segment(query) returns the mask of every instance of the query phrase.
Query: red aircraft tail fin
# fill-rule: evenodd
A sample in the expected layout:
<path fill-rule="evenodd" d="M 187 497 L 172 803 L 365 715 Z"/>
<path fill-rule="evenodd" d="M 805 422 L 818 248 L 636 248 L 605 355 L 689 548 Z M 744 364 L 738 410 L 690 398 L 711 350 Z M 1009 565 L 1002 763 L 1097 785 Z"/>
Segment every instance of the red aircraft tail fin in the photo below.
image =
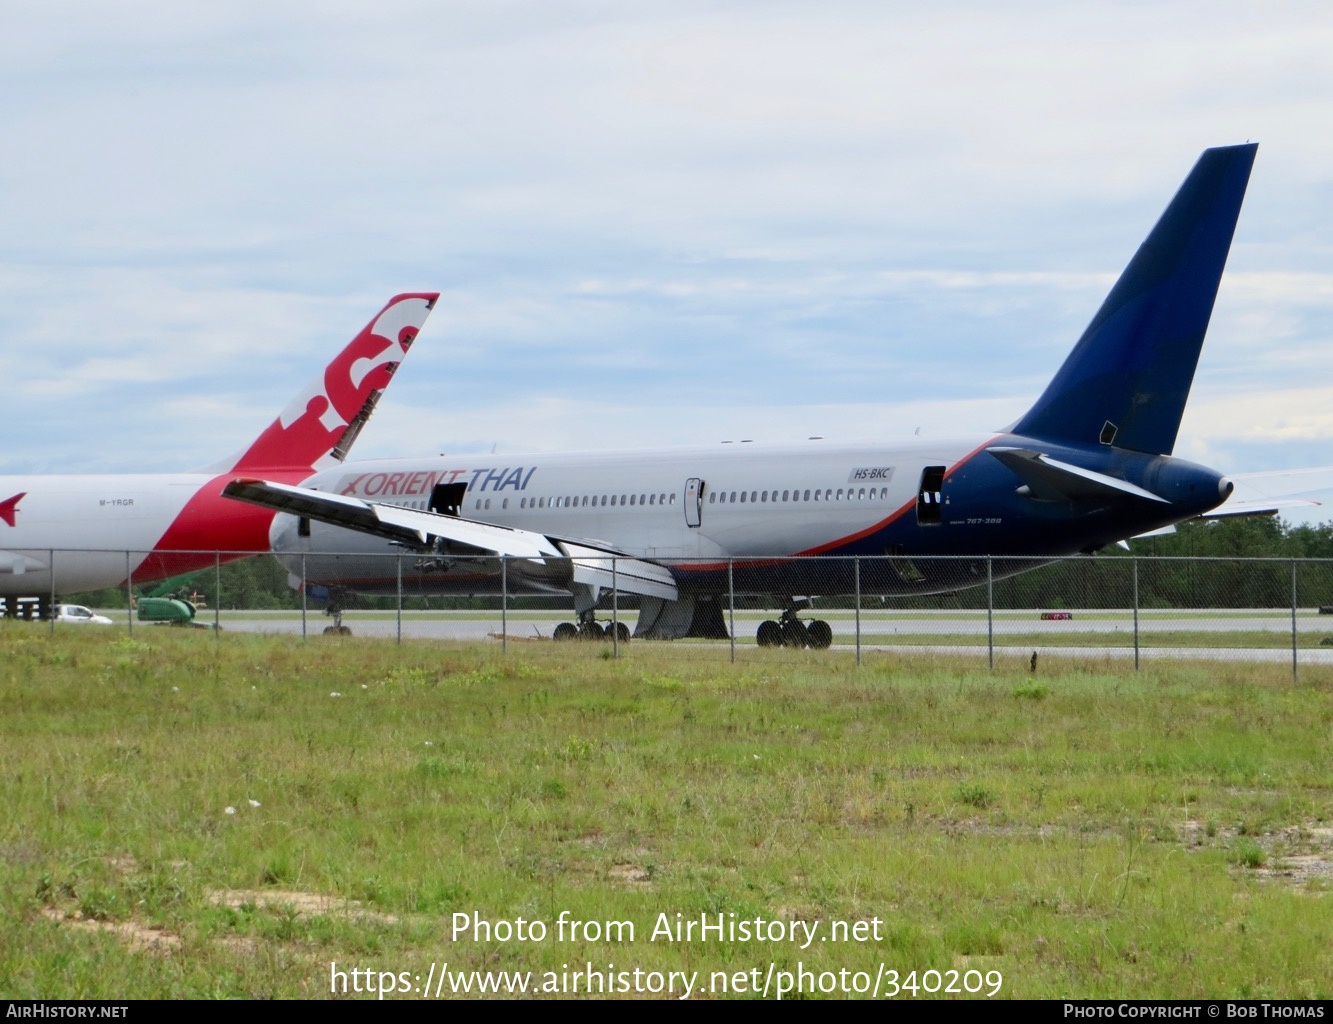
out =
<path fill-rule="evenodd" d="M 437 300 L 439 293 L 406 293 L 395 296 L 328 365 L 323 373 L 302 390 L 267 429 L 242 453 L 216 468 L 225 471 L 251 471 L 276 469 L 309 470 L 344 459 Z"/>

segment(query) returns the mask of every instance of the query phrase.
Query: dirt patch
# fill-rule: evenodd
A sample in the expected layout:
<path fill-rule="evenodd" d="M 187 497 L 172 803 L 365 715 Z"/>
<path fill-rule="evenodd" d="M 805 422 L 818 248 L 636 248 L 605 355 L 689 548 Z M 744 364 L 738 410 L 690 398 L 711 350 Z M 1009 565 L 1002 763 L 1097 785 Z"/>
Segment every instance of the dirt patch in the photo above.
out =
<path fill-rule="evenodd" d="M 77 930 L 112 934 L 133 951 L 166 954 L 178 949 L 182 944 L 182 937 L 167 929 L 142 924 L 135 922 L 113 922 L 87 918 L 77 911 L 67 913 L 56 908 L 47 907 L 40 911 L 44 917 Z"/>
<path fill-rule="evenodd" d="M 608 876 L 611 880 L 633 885 L 648 885 L 651 881 L 651 872 L 642 866 L 631 863 L 616 863 L 608 871 Z"/>
<path fill-rule="evenodd" d="M 250 907 L 266 910 L 291 911 L 298 917 L 329 916 L 341 916 L 363 921 L 385 924 L 397 924 L 398 918 L 392 915 L 365 909 L 364 905 L 357 901 L 298 891 L 253 889 L 249 890 L 218 890 L 210 892 L 207 898 L 214 905 L 239 909 Z"/>
<path fill-rule="evenodd" d="M 393 924 L 399 921 L 395 916 L 366 909 L 360 902 L 305 892 L 261 889 L 257 890 L 215 890 L 206 895 L 211 904 L 239 910 L 247 907 L 267 911 L 293 914 L 298 918 L 321 916 L 339 916 L 366 923 Z M 134 921 L 111 921 L 87 917 L 79 910 L 48 906 L 40 910 L 42 916 L 61 925 L 82 931 L 112 935 L 132 951 L 166 955 L 179 950 L 183 944 L 183 937 L 170 929 Z M 222 935 L 211 940 L 217 945 L 236 952 L 249 954 L 259 949 L 256 940 L 248 936 Z M 132 863 L 111 865 L 132 872 Z"/>
<path fill-rule="evenodd" d="M 1242 836 L 1235 827 L 1209 826 L 1197 821 L 1187 821 L 1181 827 L 1182 837 L 1189 848 L 1198 849 L 1213 846 L 1232 846 L 1243 840 L 1249 840 L 1263 851 L 1264 863 L 1247 868 L 1257 877 L 1307 889 L 1313 884 L 1320 886 L 1333 885 L 1333 828 L 1321 825 L 1306 824 L 1291 826 L 1262 834 Z"/>

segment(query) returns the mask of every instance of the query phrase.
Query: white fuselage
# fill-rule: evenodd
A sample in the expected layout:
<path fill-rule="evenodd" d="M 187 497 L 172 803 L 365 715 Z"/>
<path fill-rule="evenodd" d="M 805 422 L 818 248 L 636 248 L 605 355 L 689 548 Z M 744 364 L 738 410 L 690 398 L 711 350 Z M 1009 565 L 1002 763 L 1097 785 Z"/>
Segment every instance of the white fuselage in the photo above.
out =
<path fill-rule="evenodd" d="M 156 578 L 214 563 L 214 552 L 251 553 L 266 551 L 270 513 L 221 499 L 221 487 L 235 474 L 183 473 L 167 474 L 0 476 L 0 502 L 21 494 L 12 511 L 13 525 L 0 520 L 0 596 L 63 594 L 119 586 L 139 573 Z M 150 574 L 145 567 L 151 560 L 159 563 Z M 198 552 L 198 557 L 186 557 L 180 552 Z"/>
<path fill-rule="evenodd" d="M 924 466 L 954 467 L 996 435 L 965 438 L 907 439 L 901 445 L 836 443 L 820 440 L 781 445 L 741 442 L 662 451 L 450 457 L 372 461 L 339 467 L 313 476 L 304 486 L 374 502 L 426 509 L 438 484 L 466 484 L 459 513 L 463 518 L 560 537 L 599 542 L 636 557 L 665 562 L 814 554 L 872 532 L 916 506 Z M 318 553 L 340 554 L 338 574 L 364 581 L 394 575 L 393 566 L 381 557 L 403 551 L 389 542 L 320 523 L 308 524 L 308 535 L 302 536 L 295 516 L 279 515 L 273 523 L 272 548 L 295 573 L 302 558 L 312 580 L 319 575 Z M 358 555 L 379 556 L 377 573 L 371 560 L 354 567 L 347 559 Z"/>

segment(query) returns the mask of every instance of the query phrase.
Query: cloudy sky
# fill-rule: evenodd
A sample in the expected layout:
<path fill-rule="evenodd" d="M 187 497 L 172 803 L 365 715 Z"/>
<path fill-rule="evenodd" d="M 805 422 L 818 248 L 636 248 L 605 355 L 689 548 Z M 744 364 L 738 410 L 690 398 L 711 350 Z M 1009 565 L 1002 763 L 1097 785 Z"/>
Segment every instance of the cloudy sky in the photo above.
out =
<path fill-rule="evenodd" d="M 1203 148 L 1252 140 L 1261 146 L 1176 453 L 1233 472 L 1333 463 L 1333 12 L 1327 3 L 1219 2 L 959 3 L 600 0 L 165 3 L 5 0 L 0 26 L 0 375 L 5 391 L 0 473 L 198 469 L 248 442 L 394 292 L 439 289 L 442 299 L 354 455 L 642 447 L 737 438 L 868 437 L 997 429 L 1016 418 L 1041 391 Z"/>

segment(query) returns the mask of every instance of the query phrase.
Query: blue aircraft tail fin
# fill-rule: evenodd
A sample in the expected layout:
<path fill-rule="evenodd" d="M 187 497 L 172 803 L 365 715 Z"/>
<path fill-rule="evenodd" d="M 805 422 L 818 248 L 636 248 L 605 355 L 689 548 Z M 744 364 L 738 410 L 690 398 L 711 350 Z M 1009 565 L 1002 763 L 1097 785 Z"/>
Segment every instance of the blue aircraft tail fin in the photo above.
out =
<path fill-rule="evenodd" d="M 1011 429 L 1015 434 L 1077 444 L 1102 444 L 1156 454 L 1172 453 L 1258 144 L 1207 149 L 1122 274 L 1057 374 L 1032 409 Z"/>

